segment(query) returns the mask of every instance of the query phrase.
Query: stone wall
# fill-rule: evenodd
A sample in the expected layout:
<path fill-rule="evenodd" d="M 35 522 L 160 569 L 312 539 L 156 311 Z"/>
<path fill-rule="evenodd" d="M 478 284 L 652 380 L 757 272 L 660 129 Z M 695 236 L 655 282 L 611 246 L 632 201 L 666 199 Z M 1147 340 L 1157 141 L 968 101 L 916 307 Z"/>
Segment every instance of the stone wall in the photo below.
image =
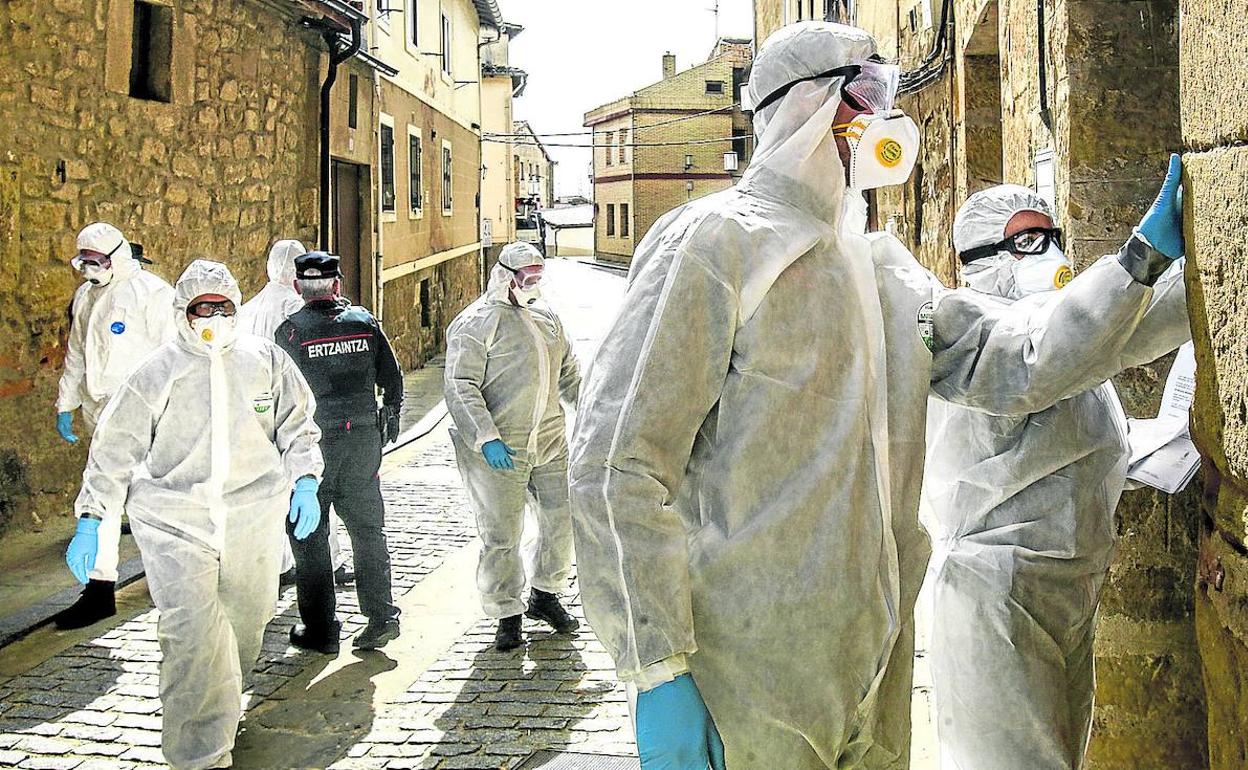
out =
<path fill-rule="evenodd" d="M 1179 0 L 1182 19 L 1180 65 L 1184 76 L 1182 123 L 1185 158 L 1185 210 L 1189 256 L 1187 278 L 1198 366 L 1196 403 L 1193 414 L 1193 436 L 1205 457 L 1206 493 L 1202 501 L 1200 564 L 1196 604 L 1197 625 L 1208 707 L 1209 767 L 1219 770 L 1248 767 L 1248 363 L 1248 104 L 1243 97 L 1248 88 L 1248 16 L 1239 0 Z"/>
<path fill-rule="evenodd" d="M 133 0 L 57 0 L 0 4 L 0 182 L 0 332 L 7 341 L 0 356 L 0 422 L 12 428 L 0 434 L 0 525 L 37 526 L 50 516 L 67 517 L 85 456 L 85 446 L 67 447 L 52 430 L 54 398 L 65 352 L 66 309 L 78 279 L 68 266 L 78 228 L 94 220 L 109 220 L 145 247 L 157 274 L 172 282 L 190 260 L 201 255 L 226 261 L 239 272 L 245 295 L 261 286 L 266 248 L 276 234 L 313 241 L 317 221 L 316 110 L 320 42 L 297 27 L 298 18 L 273 10 L 282 6 L 246 0 L 179 0 L 172 4 L 173 32 L 169 103 L 128 96 Z"/>
<path fill-rule="evenodd" d="M 445 350 L 446 329 L 457 314 L 480 295 L 478 254 L 471 254 L 449 260 L 431 268 L 397 278 L 386 283 L 386 313 L 384 327 L 401 366 L 406 372 L 418 367 Z M 422 306 L 422 282 L 427 282 L 424 294 L 429 299 L 428 306 Z"/>

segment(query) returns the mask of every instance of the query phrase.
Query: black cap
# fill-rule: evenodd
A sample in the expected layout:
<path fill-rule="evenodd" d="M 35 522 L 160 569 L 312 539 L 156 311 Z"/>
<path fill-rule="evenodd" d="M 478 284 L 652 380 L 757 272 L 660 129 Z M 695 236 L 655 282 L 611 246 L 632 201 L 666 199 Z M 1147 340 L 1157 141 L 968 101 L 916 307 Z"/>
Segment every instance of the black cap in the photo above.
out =
<path fill-rule="evenodd" d="M 298 279 L 340 278 L 339 261 L 339 256 L 320 251 L 312 251 L 295 258 L 296 275 Z"/>

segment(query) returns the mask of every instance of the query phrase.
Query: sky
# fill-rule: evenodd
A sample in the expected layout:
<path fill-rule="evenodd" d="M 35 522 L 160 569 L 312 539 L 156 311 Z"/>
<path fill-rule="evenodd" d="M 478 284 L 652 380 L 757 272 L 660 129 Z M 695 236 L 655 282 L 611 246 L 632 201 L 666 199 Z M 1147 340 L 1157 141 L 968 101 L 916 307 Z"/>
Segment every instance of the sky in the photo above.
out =
<path fill-rule="evenodd" d="M 523 25 L 524 31 L 511 42 L 510 64 L 528 71 L 528 84 L 523 96 L 513 102 L 514 119 L 529 121 L 538 134 L 587 131 L 582 125 L 584 114 L 597 106 L 618 99 L 661 79 L 663 54 L 669 50 L 676 55 L 678 72 L 705 61 L 716 42 L 715 0 L 498 0 L 505 21 Z M 556 195 L 592 195 L 588 177 L 591 154 L 585 149 L 549 148 L 556 162 Z M 752 0 L 719 0 L 719 37 L 753 38 Z M 548 140 L 589 144 L 588 135 Z"/>

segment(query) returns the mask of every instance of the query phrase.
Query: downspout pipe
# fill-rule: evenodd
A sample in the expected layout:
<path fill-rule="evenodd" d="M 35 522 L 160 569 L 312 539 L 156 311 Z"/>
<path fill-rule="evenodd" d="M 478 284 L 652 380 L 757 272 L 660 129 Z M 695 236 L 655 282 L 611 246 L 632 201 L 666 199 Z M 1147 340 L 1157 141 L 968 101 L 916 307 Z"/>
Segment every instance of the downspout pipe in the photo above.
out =
<path fill-rule="evenodd" d="M 320 250 L 330 252 L 330 175 L 331 167 L 330 136 L 331 92 L 337 77 L 338 66 L 355 55 L 360 49 L 362 41 L 362 20 L 354 17 L 351 20 L 351 41 L 347 48 L 337 51 L 337 32 L 327 31 L 323 34 L 330 53 L 326 77 L 322 84 L 320 96 Z"/>
<path fill-rule="evenodd" d="M 1053 121 L 1048 99 L 1047 72 L 1047 41 L 1045 0 L 1037 0 L 1037 42 L 1038 64 L 1039 114 L 1043 124 L 1051 133 L 1053 129 Z"/>

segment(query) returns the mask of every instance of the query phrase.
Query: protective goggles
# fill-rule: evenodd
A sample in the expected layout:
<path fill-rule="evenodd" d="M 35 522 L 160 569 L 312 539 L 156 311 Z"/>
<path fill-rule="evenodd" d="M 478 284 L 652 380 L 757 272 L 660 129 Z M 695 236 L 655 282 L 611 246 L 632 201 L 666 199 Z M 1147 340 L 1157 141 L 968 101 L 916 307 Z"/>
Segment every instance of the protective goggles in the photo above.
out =
<path fill-rule="evenodd" d="M 106 253 L 96 251 L 88 249 L 80 250 L 78 254 L 71 258 L 70 263 L 73 268 L 80 271 L 89 266 L 97 266 L 104 269 L 109 269 L 112 265 L 111 257 L 121 246 L 123 242 L 119 242 L 113 249 Z"/>
<path fill-rule="evenodd" d="M 543 277 L 544 269 L 542 265 L 531 265 L 518 268 L 512 268 L 499 262 L 500 266 L 514 275 L 514 282 L 520 289 L 531 289 L 540 283 Z"/>
<path fill-rule="evenodd" d="M 960 255 L 960 259 L 964 264 L 992 256 L 1003 251 L 1013 254 L 1019 257 L 1043 254 L 1054 244 L 1058 249 L 1063 249 L 1063 235 L 1060 228 L 1033 227 L 1023 230 L 995 243 L 982 246 L 967 250 Z"/>
<path fill-rule="evenodd" d="M 805 78 L 793 81 L 763 98 L 748 111 L 758 113 L 769 105 L 781 99 L 798 83 L 834 77 L 842 77 L 841 94 L 844 101 L 859 112 L 883 113 L 893 110 L 900 79 L 900 68 L 896 65 L 869 60 L 863 61 L 836 68 Z"/>
<path fill-rule="evenodd" d="M 228 299 L 217 301 L 207 300 L 196 302 L 190 305 L 187 310 L 188 315 L 200 318 L 208 318 L 218 315 L 229 317 L 236 315 L 236 307 L 234 302 Z"/>

